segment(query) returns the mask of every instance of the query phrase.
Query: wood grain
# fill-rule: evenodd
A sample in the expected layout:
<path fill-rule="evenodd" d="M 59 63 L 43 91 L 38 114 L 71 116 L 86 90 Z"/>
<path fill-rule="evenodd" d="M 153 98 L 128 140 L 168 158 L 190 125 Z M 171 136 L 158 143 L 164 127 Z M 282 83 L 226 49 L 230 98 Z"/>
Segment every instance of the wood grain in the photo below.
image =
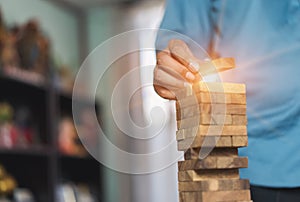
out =
<path fill-rule="evenodd" d="M 237 157 L 238 155 L 238 149 L 236 148 L 214 148 L 209 154 L 209 156 L 214 156 L 219 157 L 223 156 L 224 157 Z M 187 150 L 184 155 L 185 160 L 198 159 L 199 159 L 199 153 L 201 148 L 191 148 Z"/>
<path fill-rule="evenodd" d="M 219 114 L 238 115 L 246 115 L 246 105 L 242 104 L 200 104 L 196 106 L 191 106 L 183 108 L 176 108 L 176 114 L 177 120 L 181 120 L 182 119 L 191 117 L 198 116 L 201 114 Z"/>
<path fill-rule="evenodd" d="M 180 129 L 175 133 L 182 133 L 185 138 L 193 137 L 210 136 L 246 136 L 247 134 L 247 127 L 242 125 L 200 125 L 195 127 L 192 122 L 185 124 L 185 127 L 182 128 L 182 125 L 180 125 Z"/>
<path fill-rule="evenodd" d="M 244 147 L 248 145 L 248 136 L 199 136 L 198 136 L 190 138 L 186 138 L 182 140 L 178 140 L 177 145 L 177 149 L 180 151 L 185 151 L 190 148 L 206 147 L 227 148 L 235 148 Z"/>
<path fill-rule="evenodd" d="M 250 189 L 250 187 L 249 180 L 245 179 L 208 179 L 210 180 L 206 180 L 194 182 L 179 182 L 178 185 L 178 190 L 181 192 L 208 191 L 220 191 L 239 190 L 245 190 Z"/>
<path fill-rule="evenodd" d="M 218 156 L 209 156 L 204 159 L 193 159 L 189 160 L 181 161 L 178 162 L 178 170 L 181 171 L 194 170 L 213 169 L 220 169 L 239 168 L 247 168 L 248 166 L 248 161 L 247 157 L 241 157 L 235 156 L 237 157 L 232 157 L 224 156 L 226 157 Z"/>
<path fill-rule="evenodd" d="M 214 179 L 239 179 L 239 170 L 237 169 L 211 169 L 207 170 L 197 170 L 179 171 L 178 174 L 178 181 L 181 182 L 201 181 L 205 180 Z"/>
<path fill-rule="evenodd" d="M 246 93 L 246 89 L 245 84 L 231 83 L 210 82 L 203 82 L 201 81 L 193 85 L 193 90 L 195 93 L 200 92 L 210 92 L 221 93 L 233 93 L 244 94 Z"/>
<path fill-rule="evenodd" d="M 212 104 L 212 103 L 217 104 L 217 103 L 222 104 L 246 104 L 246 94 L 234 93 L 215 93 L 203 92 L 199 92 L 201 93 L 194 94 L 190 96 L 185 97 L 176 101 L 176 107 L 185 108 L 183 107 L 193 106 L 197 105 L 201 103 Z"/>

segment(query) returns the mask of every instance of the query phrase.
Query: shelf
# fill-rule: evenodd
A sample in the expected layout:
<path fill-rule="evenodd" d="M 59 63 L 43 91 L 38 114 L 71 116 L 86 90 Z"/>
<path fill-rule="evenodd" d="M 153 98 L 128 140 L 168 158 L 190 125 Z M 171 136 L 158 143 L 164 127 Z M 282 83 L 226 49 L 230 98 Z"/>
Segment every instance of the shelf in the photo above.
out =
<path fill-rule="evenodd" d="M 41 157 L 45 157 L 50 156 L 53 152 L 54 151 L 49 148 L 41 147 L 39 147 L 35 146 L 37 147 L 25 148 L 16 147 L 12 148 L 1 148 L 0 146 L 0 155 L 19 155 L 26 156 Z"/>
<path fill-rule="evenodd" d="M 49 162 L 48 158 L 44 156 L 34 155 L 23 155 L 21 151 L 11 150 L 9 155 L 8 154 L 0 155 L 0 159 L 1 165 L 3 165 L 7 171 L 15 178 L 18 184 L 18 187 L 25 188 L 29 189 L 34 195 L 36 201 L 55 201 L 50 199 L 49 198 L 53 195 L 47 190 L 50 190 L 52 186 L 50 183 L 54 176 L 49 175 L 50 171 Z M 15 154 L 11 153 L 12 152 L 16 152 Z"/>
<path fill-rule="evenodd" d="M 89 155 L 85 156 L 69 155 L 64 154 L 60 154 L 59 157 L 61 160 L 73 160 L 77 161 L 75 160 L 84 161 L 96 161 L 93 157 Z"/>
<path fill-rule="evenodd" d="M 16 68 L 3 68 L 2 66 L 0 73 L 0 78 L 6 81 L 14 82 L 19 84 L 29 86 L 27 87 L 32 87 L 36 89 L 45 90 L 43 91 L 47 90 L 46 79 L 45 79 L 41 76 L 33 72 L 27 71 L 28 70 L 23 70 Z"/>
<path fill-rule="evenodd" d="M 16 126 L 27 125 L 26 127 L 32 128 L 32 134 L 35 134 L 33 141 L 39 145 L 25 148 L 18 147 L 8 148 L 0 148 L 0 163 L 17 181 L 19 187 L 26 188 L 30 190 L 34 195 L 35 201 L 50 202 L 56 201 L 57 185 L 64 179 L 72 183 L 83 183 L 95 191 L 98 201 L 102 201 L 102 165 L 96 160 L 90 156 L 85 157 L 65 155 L 59 152 L 58 139 L 59 120 L 65 115 L 72 118 L 72 105 L 73 98 L 72 93 L 59 88 L 53 74 L 55 69 L 48 69 L 52 72 L 46 76 L 40 75 L 23 68 L 2 66 L 0 64 L 0 102 L 7 103 L 14 109 L 14 115 L 13 120 Z M 64 9 L 68 9 L 74 11 L 74 15 L 80 23 L 85 22 L 82 18 L 83 10 L 67 2 L 70 0 L 53 0 L 61 3 L 57 5 L 65 5 Z M 83 96 L 79 96 L 73 99 L 77 105 L 79 110 L 92 109 L 99 107 Z M 29 111 L 28 123 L 20 124 L 25 122 L 16 119 L 22 117 L 20 112 Z M 84 35 L 85 32 L 80 25 L 78 31 Z M 54 68 L 52 61 L 48 64 L 48 68 Z M 80 45 L 85 45 L 81 42 Z"/>

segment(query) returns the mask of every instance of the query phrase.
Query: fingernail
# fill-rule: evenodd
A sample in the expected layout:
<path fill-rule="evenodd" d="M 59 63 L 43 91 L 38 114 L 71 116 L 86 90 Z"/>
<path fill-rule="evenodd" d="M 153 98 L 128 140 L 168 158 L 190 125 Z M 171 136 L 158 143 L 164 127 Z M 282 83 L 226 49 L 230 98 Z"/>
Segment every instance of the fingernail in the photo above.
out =
<path fill-rule="evenodd" d="M 200 68 L 199 64 L 196 62 L 191 60 L 189 64 L 190 67 L 196 72 L 198 72 Z"/>
<path fill-rule="evenodd" d="M 195 78 L 195 77 L 191 72 L 187 72 L 185 76 L 186 78 L 190 80 L 194 80 Z"/>

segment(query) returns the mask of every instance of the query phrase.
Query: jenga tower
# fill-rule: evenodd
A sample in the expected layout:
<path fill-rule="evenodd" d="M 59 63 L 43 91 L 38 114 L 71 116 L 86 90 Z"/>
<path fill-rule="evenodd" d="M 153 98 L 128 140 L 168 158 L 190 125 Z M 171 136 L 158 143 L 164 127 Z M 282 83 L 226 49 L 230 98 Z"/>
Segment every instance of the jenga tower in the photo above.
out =
<path fill-rule="evenodd" d="M 245 84 L 221 83 L 211 83 L 199 82 L 191 87 L 183 90 L 179 91 L 177 95 L 178 99 L 176 105 L 178 129 L 176 135 L 179 151 L 185 151 L 184 160 L 178 162 L 179 197 L 181 202 L 246 202 L 251 202 L 249 181 L 246 179 L 240 179 L 239 172 L 239 168 L 245 168 L 249 165 L 247 157 L 242 157 L 238 156 L 238 148 L 247 146 L 248 142 L 247 133 L 246 100 Z"/>

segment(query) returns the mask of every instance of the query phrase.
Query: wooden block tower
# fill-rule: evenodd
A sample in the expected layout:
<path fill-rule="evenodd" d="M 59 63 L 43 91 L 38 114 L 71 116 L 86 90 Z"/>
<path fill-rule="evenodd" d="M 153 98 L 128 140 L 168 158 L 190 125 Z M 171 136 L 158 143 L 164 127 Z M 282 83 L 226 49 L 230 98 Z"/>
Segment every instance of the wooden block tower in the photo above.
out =
<path fill-rule="evenodd" d="M 245 168 L 249 165 L 247 157 L 242 157 L 238 156 L 238 148 L 247 146 L 248 142 L 247 133 L 246 100 L 246 91 L 244 84 L 199 82 L 178 92 L 176 105 L 177 121 L 177 125 L 178 129 L 176 135 L 179 151 L 185 151 L 184 160 L 178 162 L 179 197 L 181 202 L 239 202 L 251 202 L 249 181 L 246 179 L 240 179 L 239 172 L 239 168 Z"/>

